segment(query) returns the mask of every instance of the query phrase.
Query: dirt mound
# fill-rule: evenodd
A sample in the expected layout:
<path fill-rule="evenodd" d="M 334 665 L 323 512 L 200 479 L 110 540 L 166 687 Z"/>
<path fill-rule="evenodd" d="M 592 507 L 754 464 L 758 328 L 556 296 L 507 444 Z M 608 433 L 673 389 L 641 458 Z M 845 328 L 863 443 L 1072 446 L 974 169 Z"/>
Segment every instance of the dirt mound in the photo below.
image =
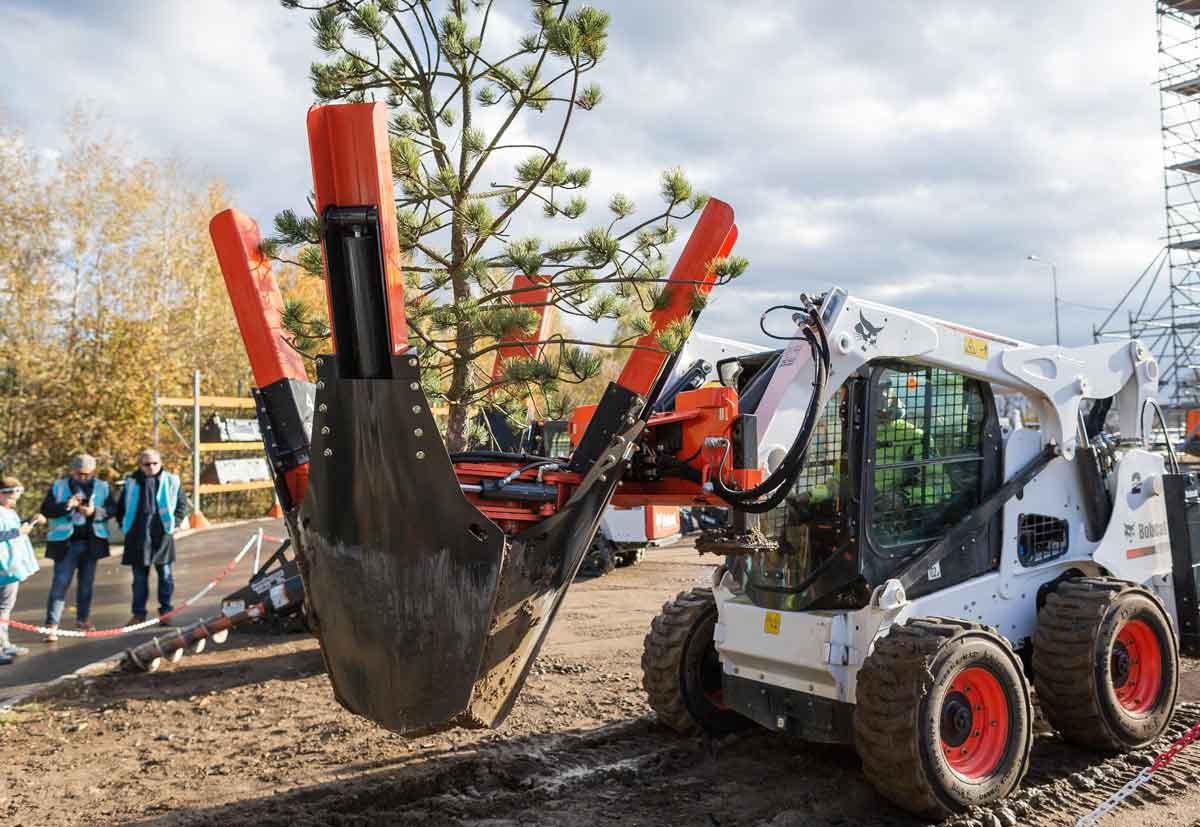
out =
<path fill-rule="evenodd" d="M 655 723 L 643 697 L 638 666 L 644 633 L 663 600 L 710 577 L 690 546 L 652 551 L 642 564 L 573 586 L 556 625 L 513 713 L 499 731 L 456 731 L 403 740 L 343 711 L 332 698 L 315 641 L 298 636 L 234 635 L 230 644 L 154 674 L 91 682 L 75 696 L 21 710 L 0 726 L 0 758 L 6 769 L 0 789 L 0 817 L 10 824 L 303 825 L 429 824 L 456 825 L 694 824 L 829 827 L 921 824 L 881 799 L 865 781 L 853 749 L 808 744 L 756 730 L 717 741 L 680 737 Z M 954 820 L 955 827 L 1071 823 L 1139 770 L 1150 753 L 1115 759 L 1077 750 L 1043 730 L 1035 742 L 1031 773 L 1021 794 L 1006 806 Z M 1145 827 L 1181 823 L 1200 817 L 1200 752 L 1184 754 L 1177 773 L 1165 775 L 1105 824 Z M 1174 733 L 1200 714 L 1200 707 L 1187 707 L 1175 722 Z"/>

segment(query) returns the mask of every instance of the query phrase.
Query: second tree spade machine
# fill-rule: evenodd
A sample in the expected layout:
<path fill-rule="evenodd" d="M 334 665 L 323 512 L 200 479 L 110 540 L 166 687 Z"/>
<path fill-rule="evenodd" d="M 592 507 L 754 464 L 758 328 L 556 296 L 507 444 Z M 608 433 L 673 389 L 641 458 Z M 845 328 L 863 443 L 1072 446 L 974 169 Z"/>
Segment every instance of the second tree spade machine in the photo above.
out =
<path fill-rule="evenodd" d="M 321 218 L 332 340 L 312 385 L 279 331 L 280 298 L 252 221 L 231 210 L 216 216 L 211 230 L 254 370 L 265 442 L 304 582 L 309 612 L 338 702 L 400 734 L 499 724 L 511 708 L 608 505 L 728 506 L 733 524 L 697 542 L 720 557 L 710 587 L 691 589 L 666 604 L 645 638 L 644 687 L 661 722 L 682 732 L 726 733 L 752 724 L 813 741 L 855 744 L 867 776 L 883 795 L 913 812 L 934 818 L 1000 799 L 1018 786 L 1029 767 L 1033 714 L 1031 683 L 1048 722 L 1067 740 L 1106 751 L 1136 750 L 1162 733 L 1176 704 L 1180 648 L 1194 652 L 1199 641 L 1194 566 L 1200 559 L 1200 494 L 1195 480 L 1146 444 L 1158 417 L 1156 361 L 1138 340 L 1074 347 L 1041 346 L 859 298 L 840 289 L 804 294 L 767 316 L 780 348 L 724 360 L 716 366 L 721 385 L 683 391 L 659 407 L 675 359 L 649 333 L 596 405 L 575 412 L 580 434 L 567 458 L 498 452 L 447 453 L 423 390 L 405 319 L 385 113 L 378 103 L 314 107 L 308 117 L 317 211 Z M 669 299 L 651 317 L 656 331 L 690 317 L 738 237 L 731 207 L 713 198 L 705 207 L 665 286 Z M 995 403 L 998 394 L 1023 394 L 1041 427 L 1002 433 Z M 786 446 L 763 470 L 759 443 Z"/>

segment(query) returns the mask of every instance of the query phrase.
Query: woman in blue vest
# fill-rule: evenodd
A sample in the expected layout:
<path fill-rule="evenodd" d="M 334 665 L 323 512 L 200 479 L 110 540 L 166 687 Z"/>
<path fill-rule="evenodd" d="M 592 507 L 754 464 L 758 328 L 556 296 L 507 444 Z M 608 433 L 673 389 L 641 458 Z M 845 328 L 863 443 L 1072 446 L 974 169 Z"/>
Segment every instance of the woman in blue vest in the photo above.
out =
<path fill-rule="evenodd" d="M 118 506 L 118 514 L 125 536 L 122 564 L 131 566 L 133 574 L 133 592 L 131 624 L 143 622 L 146 618 L 149 593 L 149 571 L 153 566 L 157 572 L 159 612 L 160 618 L 172 611 L 171 599 L 174 588 L 172 566 L 175 559 L 174 532 L 176 527 L 182 525 L 189 512 L 189 503 L 178 476 L 163 469 L 159 452 L 148 448 L 139 456 L 139 470 L 125 480 L 123 493 Z"/>
<path fill-rule="evenodd" d="M 46 625 L 49 629 L 45 641 L 52 643 L 57 641 L 57 633 L 72 578 L 78 572 L 76 596 L 77 628 L 84 631 L 94 630 L 94 626 L 89 620 L 96 566 L 100 559 L 109 556 L 109 535 L 106 522 L 116 506 L 108 482 L 95 478 L 96 460 L 88 454 L 78 454 L 71 459 L 68 476 L 54 481 L 39 510 L 48 520 L 46 557 L 54 561 L 53 579 L 47 603 Z"/>
<path fill-rule="evenodd" d="M 15 656 L 28 654 L 28 649 L 13 645 L 10 641 L 8 622 L 15 604 L 20 582 L 37 572 L 39 568 L 35 554 L 27 536 L 34 526 L 45 522 L 43 515 L 37 514 L 28 521 L 23 522 L 15 510 L 17 502 L 24 490 L 19 480 L 13 477 L 0 478 L 0 665 L 10 664 Z"/>

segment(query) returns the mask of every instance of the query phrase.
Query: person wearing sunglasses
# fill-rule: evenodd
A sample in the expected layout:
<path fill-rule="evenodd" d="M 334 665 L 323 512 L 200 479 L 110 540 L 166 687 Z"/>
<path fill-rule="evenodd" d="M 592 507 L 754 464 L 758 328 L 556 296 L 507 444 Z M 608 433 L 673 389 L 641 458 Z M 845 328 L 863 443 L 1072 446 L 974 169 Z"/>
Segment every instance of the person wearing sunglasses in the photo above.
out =
<path fill-rule="evenodd" d="M 116 506 L 108 481 L 96 478 L 97 461 L 89 454 L 78 454 L 71 458 L 67 475 L 52 484 L 39 510 L 48 520 L 46 557 L 54 561 L 53 579 L 47 602 L 46 625 L 48 629 L 45 640 L 50 643 L 57 642 L 57 634 L 72 579 L 78 574 L 76 593 L 76 627 L 85 632 L 95 628 L 89 619 L 97 562 L 110 554 L 107 521 Z"/>
<path fill-rule="evenodd" d="M 174 589 L 173 566 L 176 554 L 173 535 L 176 528 L 183 525 L 190 509 L 187 495 L 183 490 L 178 475 L 164 470 L 159 451 L 147 448 L 140 454 L 138 470 L 126 479 L 118 517 L 125 535 L 125 542 L 122 563 L 132 568 L 132 614 L 129 624 L 140 623 L 146 619 L 149 594 L 149 571 L 154 567 L 157 577 L 158 612 L 161 624 L 170 625 L 166 617 L 173 609 L 171 600 Z"/>
<path fill-rule="evenodd" d="M 26 521 L 21 520 L 15 509 L 18 501 L 24 490 L 19 480 L 10 476 L 0 478 L 0 665 L 10 664 L 16 656 L 28 654 L 29 649 L 11 644 L 8 622 L 15 604 L 20 583 L 38 571 L 39 566 L 28 536 L 34 526 L 45 523 L 45 517 L 39 513 Z"/>

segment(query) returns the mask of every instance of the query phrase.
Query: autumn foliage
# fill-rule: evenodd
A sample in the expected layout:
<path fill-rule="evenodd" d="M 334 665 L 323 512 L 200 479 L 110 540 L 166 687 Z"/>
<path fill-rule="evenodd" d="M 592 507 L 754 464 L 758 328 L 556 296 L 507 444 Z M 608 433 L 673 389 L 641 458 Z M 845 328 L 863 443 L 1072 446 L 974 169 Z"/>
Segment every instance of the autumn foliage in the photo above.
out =
<path fill-rule="evenodd" d="M 19 132 L 0 126 L 0 322 L 0 470 L 18 475 L 36 496 L 63 469 L 70 454 L 85 449 L 99 458 L 102 472 L 114 477 L 132 471 L 138 451 L 151 439 L 153 393 L 189 397 L 193 369 L 201 370 L 205 394 L 247 396 L 250 388 L 249 369 L 207 232 L 207 220 L 226 205 L 220 184 L 198 186 L 170 162 L 135 159 L 86 117 L 76 114 L 65 127 L 66 149 L 58 156 L 35 152 Z M 188 456 L 178 438 L 164 427 L 160 444 L 170 468 L 189 474 Z"/>

